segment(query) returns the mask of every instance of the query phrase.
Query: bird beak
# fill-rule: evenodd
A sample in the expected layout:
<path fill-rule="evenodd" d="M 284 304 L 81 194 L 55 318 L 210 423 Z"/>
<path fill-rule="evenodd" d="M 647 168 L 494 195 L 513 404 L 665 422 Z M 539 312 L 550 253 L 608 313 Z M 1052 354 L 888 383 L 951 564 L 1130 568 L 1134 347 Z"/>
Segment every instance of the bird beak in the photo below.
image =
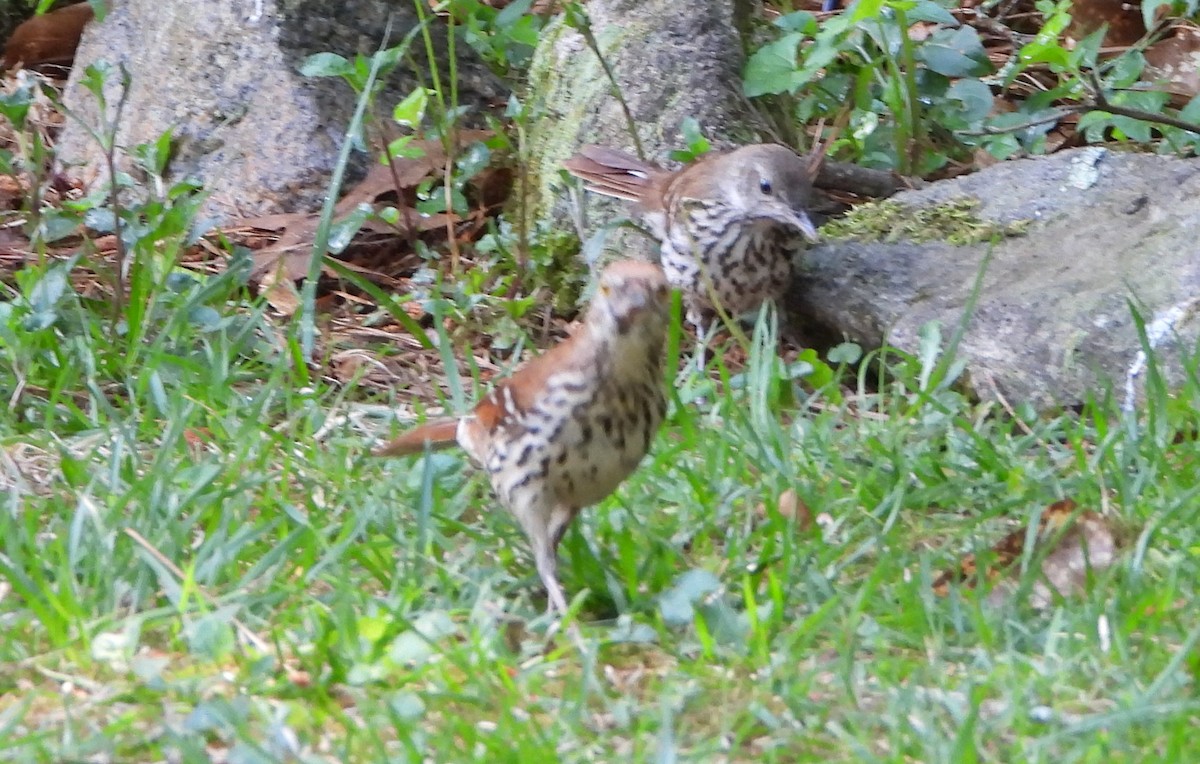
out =
<path fill-rule="evenodd" d="M 810 242 L 815 243 L 819 241 L 817 230 L 807 213 L 801 209 L 794 208 L 782 202 L 769 205 L 764 205 L 765 209 L 761 209 L 759 214 L 761 220 L 768 220 L 778 225 L 783 225 L 799 232 Z"/>
<path fill-rule="evenodd" d="M 816 228 L 805 211 L 789 209 L 784 217 L 784 222 L 802 233 L 807 240 L 814 243 L 820 240 Z"/>

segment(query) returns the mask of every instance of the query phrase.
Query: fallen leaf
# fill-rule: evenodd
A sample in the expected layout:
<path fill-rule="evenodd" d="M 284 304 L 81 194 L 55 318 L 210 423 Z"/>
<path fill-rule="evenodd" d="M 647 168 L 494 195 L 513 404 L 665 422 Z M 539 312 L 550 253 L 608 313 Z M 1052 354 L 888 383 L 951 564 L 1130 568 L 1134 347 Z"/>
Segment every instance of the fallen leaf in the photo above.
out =
<path fill-rule="evenodd" d="M 1054 600 L 1056 595 L 1064 597 L 1085 593 L 1089 574 L 1111 567 L 1116 557 L 1116 543 L 1114 534 L 1105 519 L 1093 511 L 1078 512 L 1076 503 L 1071 499 L 1064 499 L 1046 507 L 1040 518 L 1035 543 L 1053 545 L 1040 561 L 1038 578 L 1029 589 L 1029 603 L 1036 608 L 1048 607 Z M 1007 535 L 993 546 L 983 578 L 993 586 L 986 601 L 993 606 L 1001 605 L 1019 590 L 1019 562 L 1024 554 L 1027 531 L 1024 527 Z M 981 577 L 975 554 L 965 555 L 957 567 L 942 572 L 933 580 L 933 591 L 940 596 L 948 595 L 951 585 L 960 583 L 971 589 Z"/>
<path fill-rule="evenodd" d="M 276 311 L 285 316 L 292 316 L 300 308 L 300 296 L 291 280 L 280 278 L 278 271 L 266 271 L 260 279 L 260 286 L 267 301 Z"/>
<path fill-rule="evenodd" d="M 1140 3 L 1131 3 L 1124 0 L 1073 0 L 1071 11 L 1071 22 L 1065 34 L 1069 40 L 1080 40 L 1102 27 L 1107 27 L 1102 44 L 1107 47 L 1127 47 L 1137 42 L 1146 32 Z"/>
<path fill-rule="evenodd" d="M 333 216 L 335 223 L 356 214 L 365 205 L 378 211 L 387 206 L 394 206 L 399 214 L 396 228 L 373 220 L 365 221 L 359 231 L 377 234 L 389 239 L 407 238 L 410 244 L 417 235 L 444 230 L 450 234 L 465 220 L 454 213 L 421 214 L 413 207 L 415 187 L 428 178 L 441 177 L 447 159 L 444 145 L 440 141 L 420 140 L 408 144 L 423 150 L 423 157 L 397 157 L 389 164 L 375 164 L 368 171 L 366 176 L 343 196 L 335 207 Z M 282 285 L 284 281 L 299 282 L 309 273 L 316 231 L 320 220 L 320 212 L 314 211 L 276 214 L 243 220 L 225 230 L 225 234 L 258 237 L 273 233 L 275 240 L 258 247 L 254 253 L 251 279 L 259 282 L 272 306 L 288 316 L 298 308 L 298 301 Z M 388 286 L 396 286 L 398 282 L 384 274 L 339 258 L 342 265 Z M 492 132 L 479 130 L 462 130 L 455 136 L 460 147 L 489 137 Z M 494 195 L 495 176 L 483 175 L 480 181 L 487 184 L 482 196 Z M 475 211 L 468 219 L 478 231 L 484 224 L 484 211 Z M 334 275 L 330 269 L 322 269 L 325 274 Z"/>
<path fill-rule="evenodd" d="M 777 505 L 780 515 L 789 520 L 794 520 L 798 528 L 805 529 L 812 525 L 812 514 L 806 503 L 800 499 L 794 489 L 787 489 L 780 495 Z"/>
<path fill-rule="evenodd" d="M 1151 83 L 1158 89 L 1167 91 L 1173 95 L 1180 106 L 1200 93 L 1200 28 L 1193 24 L 1181 21 L 1174 27 L 1172 35 L 1157 42 L 1145 50 L 1146 67 L 1142 75 L 1143 80 Z"/>

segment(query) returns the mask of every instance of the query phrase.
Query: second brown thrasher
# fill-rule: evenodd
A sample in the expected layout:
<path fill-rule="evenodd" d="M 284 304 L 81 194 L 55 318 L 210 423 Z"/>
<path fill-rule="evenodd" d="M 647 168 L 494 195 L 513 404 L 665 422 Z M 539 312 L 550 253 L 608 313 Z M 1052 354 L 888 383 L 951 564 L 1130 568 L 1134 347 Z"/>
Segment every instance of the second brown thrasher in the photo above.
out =
<path fill-rule="evenodd" d="M 373 453 L 384 456 L 416 454 L 458 443 L 478 466 L 486 470 L 499 501 L 511 511 L 530 541 L 537 570 L 546 588 L 551 609 L 565 614 L 568 604 L 557 577 L 557 547 L 572 520 L 582 508 L 605 499 L 635 469 L 648 450 L 665 415 L 666 402 L 663 370 L 670 295 L 662 270 L 655 264 L 623 260 L 609 265 L 600 276 L 598 290 L 577 332 L 498 384 L 468 416 L 430 421 L 405 433 Z"/>
<path fill-rule="evenodd" d="M 794 259 L 803 249 L 806 241 L 817 241 L 817 232 L 807 212 L 817 165 L 815 157 L 804 159 L 780 144 L 751 144 L 727 153 L 706 155 L 678 171 L 670 171 L 620 151 L 589 145 L 563 164 L 570 172 L 585 181 L 587 190 L 636 202 L 638 213 L 661 243 L 661 263 L 670 286 L 681 289 L 688 320 L 703 338 L 707 323 L 717 314 L 714 300 L 733 317 L 758 309 L 763 302 L 779 298 L 790 283 Z"/>

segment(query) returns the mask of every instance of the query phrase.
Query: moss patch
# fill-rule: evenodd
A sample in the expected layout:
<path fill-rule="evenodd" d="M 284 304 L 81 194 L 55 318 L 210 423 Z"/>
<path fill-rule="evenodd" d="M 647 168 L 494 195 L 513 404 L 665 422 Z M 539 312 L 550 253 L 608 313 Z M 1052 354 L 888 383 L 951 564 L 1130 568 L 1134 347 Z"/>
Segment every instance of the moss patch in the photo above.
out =
<path fill-rule="evenodd" d="M 1028 221 L 1004 224 L 982 219 L 975 213 L 980 201 L 969 197 L 963 197 L 940 205 L 928 207 L 912 207 L 892 201 L 886 201 L 864 204 L 856 207 L 844 217 L 828 223 L 821 228 L 823 238 L 891 242 L 906 240 L 914 242 L 943 241 L 956 245 L 969 245 L 1023 235 L 1028 226 Z"/>

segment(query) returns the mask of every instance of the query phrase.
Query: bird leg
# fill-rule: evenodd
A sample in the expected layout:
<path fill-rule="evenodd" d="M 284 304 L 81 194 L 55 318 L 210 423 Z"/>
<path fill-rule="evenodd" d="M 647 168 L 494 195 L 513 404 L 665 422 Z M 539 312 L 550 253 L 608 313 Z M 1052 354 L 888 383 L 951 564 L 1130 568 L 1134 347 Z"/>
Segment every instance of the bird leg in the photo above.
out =
<path fill-rule="evenodd" d="M 694 330 L 696 335 L 695 362 L 697 372 L 702 376 L 705 372 L 707 359 L 706 354 L 707 348 L 716 333 L 719 321 L 715 316 L 711 321 L 706 321 L 700 311 L 688 309 L 687 320 Z"/>
<path fill-rule="evenodd" d="M 555 549 L 547 543 L 541 544 L 534 542 L 534 556 L 536 568 L 540 578 L 547 592 L 548 600 L 548 611 L 557 613 L 560 617 L 566 615 L 568 608 L 566 597 L 557 576 L 557 554 Z"/>
<path fill-rule="evenodd" d="M 545 524 L 529 534 L 536 568 L 546 590 L 548 599 L 548 613 L 553 614 L 557 611 L 558 617 L 547 632 L 547 639 L 552 638 L 560 627 L 568 611 L 567 599 L 559 581 L 557 573 L 558 564 L 557 549 L 563 535 L 577 511 L 570 508 L 556 507 Z M 586 653 L 586 646 L 577 624 L 572 621 L 567 627 L 570 635 L 581 655 Z"/>
<path fill-rule="evenodd" d="M 558 561 L 557 550 L 566 531 L 579 510 L 565 505 L 556 505 L 543 519 L 543 525 L 530 535 L 537 571 L 547 591 L 550 612 L 557 610 L 560 616 L 565 616 L 568 608 L 566 597 L 557 577 Z"/>

